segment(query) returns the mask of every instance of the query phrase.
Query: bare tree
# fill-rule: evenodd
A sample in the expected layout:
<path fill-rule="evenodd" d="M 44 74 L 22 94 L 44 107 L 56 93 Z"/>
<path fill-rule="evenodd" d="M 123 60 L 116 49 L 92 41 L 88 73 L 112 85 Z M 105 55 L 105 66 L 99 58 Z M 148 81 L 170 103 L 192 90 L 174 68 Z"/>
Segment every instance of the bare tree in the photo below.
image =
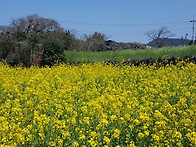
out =
<path fill-rule="evenodd" d="M 60 26 L 58 22 L 52 19 L 49 19 L 41 17 L 36 14 L 32 15 L 30 15 L 24 18 L 14 19 L 12 20 L 10 25 L 13 29 L 13 33 L 22 32 L 24 32 L 28 34 L 28 35 L 32 33 L 32 32 L 35 33 L 40 36 L 44 36 L 42 35 L 46 32 L 50 32 L 63 31 L 63 30 Z"/>
<path fill-rule="evenodd" d="M 151 40 L 155 41 L 158 47 L 160 47 L 164 46 L 163 39 L 164 39 L 174 36 L 174 34 L 173 34 L 168 30 L 166 26 L 162 26 L 164 27 L 159 28 L 159 30 L 150 31 L 146 33 L 146 36 Z"/>
<path fill-rule="evenodd" d="M 84 40 L 83 45 L 82 49 L 83 48 L 82 50 L 93 51 L 102 51 L 106 49 L 105 42 L 107 38 L 108 37 L 104 34 L 98 32 L 94 32 L 94 34 L 90 35 L 86 35 L 85 33 L 84 38 L 85 42 Z"/>

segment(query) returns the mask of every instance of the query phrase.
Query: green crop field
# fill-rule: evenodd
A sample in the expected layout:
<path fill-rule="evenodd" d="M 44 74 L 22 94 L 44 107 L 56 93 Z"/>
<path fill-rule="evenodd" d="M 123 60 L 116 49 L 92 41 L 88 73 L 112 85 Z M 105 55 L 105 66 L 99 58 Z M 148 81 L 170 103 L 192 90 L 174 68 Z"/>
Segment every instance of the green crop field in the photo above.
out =
<path fill-rule="evenodd" d="M 96 52 L 92 52 L 80 51 L 82 52 L 74 51 L 65 51 L 65 56 L 68 61 L 89 61 L 100 62 L 108 60 L 121 60 L 119 61 L 126 59 L 138 59 L 138 60 L 146 58 L 152 58 L 156 59 L 160 57 L 169 57 L 173 56 L 178 57 L 182 57 L 192 55 L 196 56 L 196 46 L 182 46 L 178 47 L 168 47 L 160 48 L 148 49 L 142 50 L 144 49 L 134 50 L 128 50 L 110 51 Z"/>

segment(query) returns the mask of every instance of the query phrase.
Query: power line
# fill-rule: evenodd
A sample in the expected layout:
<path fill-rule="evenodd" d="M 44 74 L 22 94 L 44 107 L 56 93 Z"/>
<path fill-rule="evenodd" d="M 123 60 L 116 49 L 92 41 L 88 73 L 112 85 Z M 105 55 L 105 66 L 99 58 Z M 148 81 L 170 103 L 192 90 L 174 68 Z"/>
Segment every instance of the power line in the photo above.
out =
<path fill-rule="evenodd" d="M 85 25 L 100 26 L 121 26 L 119 27 L 124 26 L 147 26 L 162 25 L 177 24 L 188 23 L 185 21 L 177 22 L 173 22 L 159 23 L 154 23 L 140 24 L 110 24 L 98 23 L 94 23 L 82 22 L 74 21 L 60 20 L 62 22 L 74 24 Z"/>
<path fill-rule="evenodd" d="M 120 23 L 122 24 L 114 23 L 97 23 L 85 22 L 79 21 L 63 20 L 59 20 L 62 24 L 62 22 L 70 24 L 82 25 L 89 26 L 93 26 L 114 27 L 112 26 L 117 27 L 140 27 L 151 26 L 166 25 L 166 26 L 169 25 L 169 26 L 172 25 L 177 25 L 179 26 L 181 24 L 188 24 L 188 21 L 175 21 L 171 22 L 155 23 L 137 23 L 139 24 L 133 23 Z M 108 32 L 112 33 L 116 33 L 120 34 L 131 33 L 143 34 L 143 32 L 135 32 L 135 30 L 133 31 L 129 31 L 131 30 L 127 31 L 123 32 L 124 31 L 111 31 L 111 30 Z M 176 27 L 172 30 L 175 31 L 173 32 L 178 31 L 179 34 L 179 31 L 178 30 L 182 31 L 182 30 L 186 31 L 184 30 L 188 30 L 190 29 L 183 27 L 185 28 L 181 27 L 182 28 L 177 27 L 176 29 Z M 88 31 L 80 30 L 77 32 L 88 32 L 90 33 L 95 31 Z"/>

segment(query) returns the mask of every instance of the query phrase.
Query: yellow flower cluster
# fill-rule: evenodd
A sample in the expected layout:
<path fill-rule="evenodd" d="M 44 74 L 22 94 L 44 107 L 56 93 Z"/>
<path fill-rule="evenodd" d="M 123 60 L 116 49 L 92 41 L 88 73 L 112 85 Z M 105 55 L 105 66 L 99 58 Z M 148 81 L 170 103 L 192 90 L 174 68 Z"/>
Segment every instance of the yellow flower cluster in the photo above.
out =
<path fill-rule="evenodd" d="M 100 63 L 94 64 L 83 64 L 78 66 L 63 64 L 50 67 L 41 68 L 35 67 L 28 68 L 18 67 L 10 67 L 6 65 L 0 64 L 0 146 L 71 146 L 75 147 L 80 146 L 106 146 L 128 146 L 132 147 L 137 146 L 196 146 L 196 64 L 189 63 L 184 66 L 182 62 L 177 65 L 167 65 L 166 67 L 148 66 L 143 65 L 138 67 L 132 66 L 120 66 L 104 65 Z"/>

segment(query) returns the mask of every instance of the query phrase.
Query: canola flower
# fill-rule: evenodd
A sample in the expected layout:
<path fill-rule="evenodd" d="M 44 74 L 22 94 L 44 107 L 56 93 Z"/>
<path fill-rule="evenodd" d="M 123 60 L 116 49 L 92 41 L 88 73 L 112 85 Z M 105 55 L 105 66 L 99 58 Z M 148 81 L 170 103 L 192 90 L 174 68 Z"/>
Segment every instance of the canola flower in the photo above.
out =
<path fill-rule="evenodd" d="M 94 64 L 83 64 L 78 66 L 62 64 L 57 66 L 41 68 L 35 67 L 27 68 L 17 67 L 13 68 L 6 65 L 0 64 L 0 146 L 71 146 L 75 147 L 80 146 L 106 146 L 128 146 L 132 147 L 137 146 L 196 146 L 196 64 L 191 63 L 174 65 L 169 65 L 165 67 L 147 66 L 143 65 L 138 67 L 132 66 L 125 66 L 121 67 L 111 66 L 107 66 L 100 63 Z"/>

